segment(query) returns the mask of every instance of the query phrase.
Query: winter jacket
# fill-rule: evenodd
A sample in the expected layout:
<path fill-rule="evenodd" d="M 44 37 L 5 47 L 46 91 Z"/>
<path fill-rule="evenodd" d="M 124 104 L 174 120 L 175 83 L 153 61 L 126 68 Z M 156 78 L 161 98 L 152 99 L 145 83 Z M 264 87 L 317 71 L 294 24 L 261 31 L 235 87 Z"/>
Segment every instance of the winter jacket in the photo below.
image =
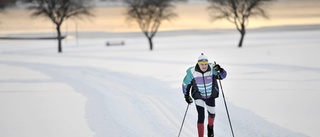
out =
<path fill-rule="evenodd" d="M 190 90 L 191 92 L 191 96 L 195 99 L 207 99 L 211 97 L 216 99 L 219 95 L 219 89 L 217 81 L 218 78 L 223 79 L 226 77 L 227 73 L 223 68 L 220 71 L 220 77 L 218 77 L 218 72 L 213 68 L 215 64 L 210 63 L 208 64 L 208 68 L 206 72 L 202 72 L 199 67 L 197 63 L 196 66 L 195 66 L 188 68 L 186 72 L 186 76 L 184 77 L 182 87 L 184 95 L 190 95 Z"/>

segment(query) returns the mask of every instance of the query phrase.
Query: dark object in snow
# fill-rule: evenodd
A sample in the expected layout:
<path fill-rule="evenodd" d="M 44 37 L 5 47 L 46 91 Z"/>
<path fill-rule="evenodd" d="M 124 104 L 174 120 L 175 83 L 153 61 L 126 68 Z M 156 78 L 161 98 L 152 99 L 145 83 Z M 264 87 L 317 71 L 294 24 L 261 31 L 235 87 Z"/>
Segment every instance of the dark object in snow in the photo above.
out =
<path fill-rule="evenodd" d="M 108 46 L 118 46 L 125 45 L 125 42 L 124 41 L 118 42 L 109 42 L 109 41 L 105 44 Z"/>
<path fill-rule="evenodd" d="M 56 37 L 0 37 L 0 40 L 55 40 L 59 38 Z M 62 36 L 61 39 L 61 40 L 66 38 L 66 36 Z"/>

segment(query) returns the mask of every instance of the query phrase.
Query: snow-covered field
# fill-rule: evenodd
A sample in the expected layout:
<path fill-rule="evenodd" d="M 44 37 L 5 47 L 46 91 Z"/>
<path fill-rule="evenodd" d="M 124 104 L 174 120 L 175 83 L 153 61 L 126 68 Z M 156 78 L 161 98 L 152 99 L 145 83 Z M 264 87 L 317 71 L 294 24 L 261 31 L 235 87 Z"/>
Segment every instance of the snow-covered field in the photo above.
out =
<path fill-rule="evenodd" d="M 57 54 L 57 41 L 45 40 L 0 40 L 0 137 L 132 137 L 177 137 L 187 105 L 184 100 L 181 89 L 181 83 L 187 68 L 195 64 L 198 57 L 202 51 L 209 57 L 210 61 L 215 61 L 228 71 L 228 76 L 222 83 L 236 137 L 317 137 L 320 124 L 319 98 L 320 66 L 319 58 L 320 28 L 316 25 L 309 29 L 287 29 L 275 28 L 248 30 L 244 43 L 244 47 L 240 49 L 236 46 L 240 35 L 235 31 L 182 31 L 160 32 L 154 39 L 154 51 L 149 51 L 147 39 L 140 33 L 81 33 L 79 39 L 68 39 L 63 42 L 63 54 Z M 217 99 L 217 115 L 215 123 L 216 137 L 232 137 L 222 98 Z M 189 109 L 181 137 L 197 137 L 196 126 L 197 116 L 194 103 Z M 105 46 L 106 41 L 113 42 L 125 41 L 125 46 Z"/>

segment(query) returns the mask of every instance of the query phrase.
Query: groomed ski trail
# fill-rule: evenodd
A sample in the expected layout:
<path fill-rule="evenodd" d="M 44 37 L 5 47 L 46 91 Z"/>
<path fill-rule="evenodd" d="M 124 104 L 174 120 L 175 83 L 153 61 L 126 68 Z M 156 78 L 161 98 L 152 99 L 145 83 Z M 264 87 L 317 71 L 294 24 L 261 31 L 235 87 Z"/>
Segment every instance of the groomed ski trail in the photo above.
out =
<path fill-rule="evenodd" d="M 168 83 L 160 81 L 156 79 L 148 77 L 142 77 L 130 74 L 109 71 L 105 69 L 100 69 L 87 67 L 71 66 L 60 66 L 45 64 L 39 64 L 15 62 L 6 62 L 4 64 L 21 66 L 29 68 L 46 74 L 52 77 L 55 81 L 67 84 L 74 88 L 76 91 L 86 96 L 88 99 L 86 107 L 86 116 L 89 126 L 95 133 L 95 137 L 108 137 L 112 136 L 135 137 L 144 137 L 148 136 L 157 137 L 174 137 L 178 135 L 179 130 L 186 107 L 181 91 L 181 89 L 173 89 L 169 88 Z M 268 122 L 245 109 L 239 108 L 227 102 L 236 137 L 245 137 L 249 136 L 260 137 L 307 137 L 304 135 L 287 130 L 276 125 Z M 217 101 L 217 105 L 216 109 L 217 115 L 215 122 L 215 136 L 232 137 L 222 101 L 222 96 Z M 184 126 L 182 130 L 181 137 L 197 136 L 196 125 L 196 111 L 193 103 L 189 109 Z"/>

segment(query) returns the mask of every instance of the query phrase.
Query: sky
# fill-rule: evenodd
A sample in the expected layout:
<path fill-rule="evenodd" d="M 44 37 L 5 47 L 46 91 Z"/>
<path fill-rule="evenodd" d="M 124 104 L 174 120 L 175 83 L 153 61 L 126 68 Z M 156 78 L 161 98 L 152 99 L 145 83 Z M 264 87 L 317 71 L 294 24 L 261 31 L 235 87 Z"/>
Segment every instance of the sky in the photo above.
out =
<path fill-rule="evenodd" d="M 276 1 L 270 4 L 266 5 L 266 9 L 269 19 L 267 19 L 260 17 L 250 18 L 250 23 L 248 24 L 248 28 L 253 28 L 273 26 L 292 25 L 319 24 L 320 22 L 320 1 L 316 0 L 305 0 L 303 1 Z M 95 16 L 88 19 L 76 20 L 69 19 L 63 24 L 62 29 L 64 33 L 79 31 L 79 32 L 86 31 L 117 32 L 140 31 L 135 22 L 126 22 L 125 12 L 125 8 L 120 6 L 115 6 L 113 7 L 98 7 L 92 10 L 92 11 Z M 193 3 L 176 5 L 175 11 L 179 17 L 169 22 L 164 22 L 160 27 L 159 31 L 174 30 L 182 30 L 189 29 L 187 30 L 204 29 L 235 29 L 235 25 L 225 20 L 222 20 L 211 22 L 206 10 L 207 6 L 205 2 L 197 2 Z M 5 12 L 0 14 L 1 21 L 0 28 L 0 34 L 13 33 L 46 32 L 55 32 L 55 27 L 49 20 L 42 18 L 34 18 L 30 17 L 30 12 L 22 9 L 9 9 Z"/>

